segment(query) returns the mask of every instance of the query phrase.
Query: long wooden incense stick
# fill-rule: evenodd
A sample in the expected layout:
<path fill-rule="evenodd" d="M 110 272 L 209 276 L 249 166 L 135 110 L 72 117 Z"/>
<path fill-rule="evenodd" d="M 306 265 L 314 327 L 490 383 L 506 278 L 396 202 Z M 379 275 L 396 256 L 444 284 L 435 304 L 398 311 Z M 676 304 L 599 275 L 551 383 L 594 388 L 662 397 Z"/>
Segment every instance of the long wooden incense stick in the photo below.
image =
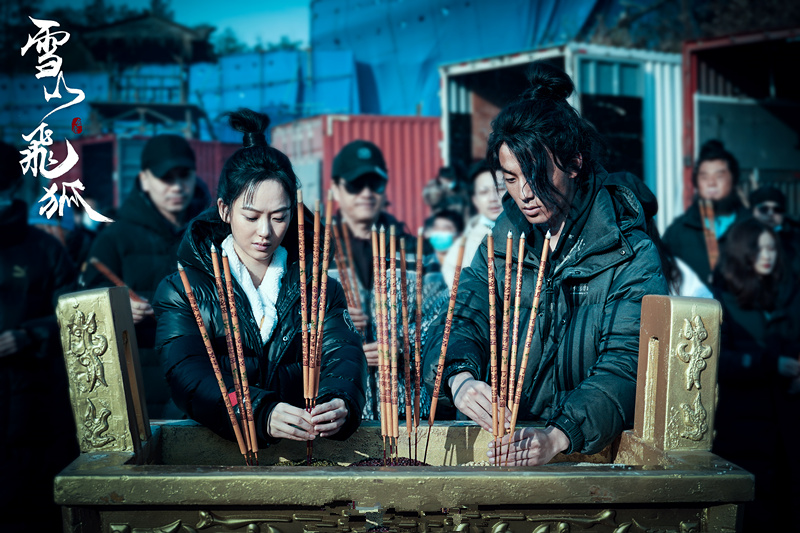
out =
<path fill-rule="evenodd" d="M 515 394 L 512 414 L 511 425 L 508 440 L 508 446 L 506 452 L 506 466 L 508 463 L 508 457 L 511 446 L 510 445 L 514 433 L 518 415 L 522 389 L 524 384 L 526 368 L 532 343 L 532 339 L 539 307 L 542 287 L 547 264 L 547 260 L 549 252 L 551 235 L 549 229 L 544 240 L 535 289 L 534 297 L 525 342 Z"/>
<path fill-rule="evenodd" d="M 500 434 L 498 424 L 498 374 L 496 316 L 496 292 L 494 256 L 494 241 L 492 233 L 489 233 L 487 239 L 487 265 L 489 308 L 490 361 L 491 377 L 492 399 L 492 430 L 494 446 L 496 452 L 497 444 L 497 440 Z"/>
<path fill-rule="evenodd" d="M 514 371 L 509 368 L 509 343 L 510 313 L 511 267 L 513 263 L 512 255 L 513 247 L 513 237 L 510 230 L 507 235 L 504 277 L 503 306 L 502 339 L 500 390 L 498 405 L 499 412 L 503 413 L 503 418 L 506 411 L 506 407 L 511 405 L 511 397 L 509 393 L 509 384 L 510 380 L 509 373 Z"/>
<path fill-rule="evenodd" d="M 385 227 L 381 226 L 379 232 L 379 265 L 380 277 L 378 281 L 379 307 L 379 320 L 382 337 L 380 353 L 381 383 L 382 417 L 385 421 L 386 436 L 389 437 L 390 451 L 391 457 L 391 417 L 389 372 L 390 370 L 387 365 L 389 348 L 387 306 L 388 300 L 386 292 L 386 236 Z"/>
<path fill-rule="evenodd" d="M 380 278 L 379 253 L 379 240 L 377 227 L 373 224 L 371 231 L 371 236 L 373 267 L 373 276 L 374 296 L 373 301 L 374 305 L 376 328 L 376 340 L 378 348 L 379 359 L 378 372 L 378 393 L 379 411 L 378 415 L 381 425 L 381 434 L 384 444 L 384 462 L 385 460 L 385 417 L 383 414 L 383 399 L 382 392 L 383 388 L 382 379 L 382 372 L 381 349 L 382 342 L 380 312 L 380 293 L 378 289 Z"/>
<path fill-rule="evenodd" d="M 241 453 L 247 462 L 247 449 L 228 394 L 227 388 L 222 377 L 221 371 L 208 334 L 206 329 L 198 306 L 187 276 L 182 265 L 178 262 L 178 268 L 185 292 L 189 301 L 210 361 L 227 410 L 232 427 Z"/>
<path fill-rule="evenodd" d="M 405 393 L 404 399 L 406 419 L 406 425 L 408 440 L 409 459 L 411 459 L 411 430 L 413 426 L 413 419 L 411 395 L 411 372 L 409 328 L 407 276 L 406 246 L 404 238 L 400 236 L 400 258 L 401 262 L 400 275 L 401 301 L 403 332 L 404 377 Z"/>
<path fill-rule="evenodd" d="M 223 283 L 221 271 L 216 247 L 212 243 L 211 251 L 212 264 L 225 333 L 230 366 L 233 377 L 237 400 L 242 418 L 243 433 L 249 454 L 250 450 L 250 443 L 249 426 L 247 422 L 243 391 L 240 376 L 240 371 L 236 351 L 234 344 L 234 339 L 229 320 L 229 313 L 225 288 Z"/>
<path fill-rule="evenodd" d="M 353 291 L 354 301 L 354 307 L 361 309 L 361 300 L 359 286 L 356 274 L 350 238 L 349 229 L 346 227 L 342 227 L 342 232 L 344 240 L 346 253 L 347 257 L 348 273 L 350 277 L 349 281 L 354 289 Z"/>
<path fill-rule="evenodd" d="M 416 279 L 415 284 L 416 305 L 415 328 L 415 353 L 414 394 L 414 416 L 415 438 L 415 447 L 414 460 L 417 461 L 418 428 L 420 424 L 421 408 L 421 373 L 422 369 L 421 360 L 421 332 L 422 310 L 423 268 L 423 229 L 421 226 L 418 230 L 415 260 Z"/>
<path fill-rule="evenodd" d="M 390 377 L 391 381 L 390 385 L 391 395 L 392 417 L 392 436 L 394 440 L 395 452 L 397 455 L 397 442 L 399 435 L 399 393 L 398 389 L 397 344 L 397 277 L 396 273 L 397 269 L 396 260 L 397 251 L 396 244 L 396 230 L 394 225 L 390 226 L 389 246 L 390 262 L 387 275 L 391 275 L 389 305 L 390 303 L 390 322 L 389 326 L 390 350 L 390 364 L 391 372 Z"/>
<path fill-rule="evenodd" d="M 253 415 L 249 385 L 245 363 L 243 345 L 239 323 L 237 310 L 233 288 L 232 278 L 227 253 L 223 249 L 222 256 L 223 271 L 225 278 L 229 309 L 231 314 L 231 327 L 233 334 L 239 368 L 239 372 L 242 385 L 243 397 L 243 417 L 246 417 L 249 428 L 251 453 L 253 453 L 256 464 L 258 464 L 258 452 L 257 437 Z"/>
<path fill-rule="evenodd" d="M 515 378 L 517 370 L 518 338 L 518 334 L 520 319 L 521 296 L 522 282 L 523 264 L 525 252 L 525 232 L 520 234 L 520 240 L 518 249 L 516 287 L 515 294 L 515 304 L 511 348 L 508 397 L 513 399 L 515 387 Z M 505 419 L 505 414 L 502 418 Z"/>
<path fill-rule="evenodd" d="M 334 253 L 337 270 L 339 274 L 339 280 L 345 295 L 346 302 L 348 307 L 355 307 L 355 302 L 351 287 L 350 286 L 350 278 L 347 264 L 345 263 L 344 256 L 342 252 L 342 240 L 341 233 L 337 224 L 333 223 L 332 228 L 335 246 L 334 247 Z"/>
<path fill-rule="evenodd" d="M 306 408 L 310 413 L 313 394 L 313 381 L 316 370 L 315 364 L 316 360 L 317 332 L 317 322 L 319 306 L 319 270 L 320 240 L 320 226 L 321 222 L 320 207 L 320 201 L 316 199 L 314 214 L 314 234 L 312 272 L 312 290 L 309 320 L 309 396 L 306 403 Z"/>
<path fill-rule="evenodd" d="M 312 401 L 312 408 L 316 403 L 316 397 L 318 393 L 322 359 L 322 344 L 324 329 L 324 322 L 326 313 L 327 293 L 328 271 L 330 260 L 333 191 L 329 189 L 328 199 L 326 205 L 326 215 L 323 252 L 322 265 L 322 269 L 320 277 L 320 284 L 319 307 L 317 325 L 317 346 L 315 351 L 316 361 L 316 373 L 313 378 Z"/>
<path fill-rule="evenodd" d="M 719 247 L 716 235 L 715 224 L 715 215 L 712 201 L 700 199 L 699 203 L 701 207 L 701 214 L 706 247 L 711 271 L 713 271 L 718 261 L 719 253 Z"/>
<path fill-rule="evenodd" d="M 302 191 L 298 189 L 297 193 L 298 217 L 298 237 L 300 280 L 301 308 L 302 361 L 303 369 L 303 388 L 304 398 L 307 406 L 310 400 L 309 381 L 309 354 L 308 305 L 307 284 L 305 239 L 304 226 L 304 217 L 305 211 L 303 202 Z"/>
<path fill-rule="evenodd" d="M 453 285 L 451 291 L 447 314 L 446 318 L 437 370 L 429 416 L 429 424 L 423 462 L 426 462 L 427 454 L 431 431 L 435 420 L 435 414 L 438 402 L 446 353 L 451 332 L 458 287 L 463 259 L 465 240 L 461 240 L 459 245 L 456 265 L 454 275 Z"/>
<path fill-rule="evenodd" d="M 95 257 L 91 257 L 89 261 L 97 270 L 116 286 L 123 287 L 127 285 L 103 263 Z M 132 289 L 128 288 L 130 298 L 137 302 L 144 302 L 144 299 L 134 292 Z"/>

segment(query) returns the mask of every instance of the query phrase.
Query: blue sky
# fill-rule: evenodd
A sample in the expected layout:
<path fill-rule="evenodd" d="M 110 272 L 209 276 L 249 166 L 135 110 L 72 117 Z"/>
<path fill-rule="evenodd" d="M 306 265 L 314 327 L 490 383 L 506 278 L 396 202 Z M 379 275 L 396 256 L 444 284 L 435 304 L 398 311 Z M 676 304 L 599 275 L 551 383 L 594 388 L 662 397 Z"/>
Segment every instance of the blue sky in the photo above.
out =
<path fill-rule="evenodd" d="M 281 36 L 286 35 L 293 41 L 301 41 L 303 46 L 308 46 L 310 29 L 310 0 L 272 0 L 250 1 L 192 0 L 171 0 L 171 7 L 175 14 L 175 21 L 190 27 L 205 23 L 216 27 L 217 31 L 212 35 L 212 39 L 228 27 L 234 30 L 240 40 L 250 45 L 255 45 L 259 36 L 263 43 L 280 42 Z M 112 4 L 124 4 L 133 9 L 147 8 L 150 0 L 105 0 Z M 66 5 L 77 6 L 88 3 L 88 0 L 44 0 L 45 7 Z"/>

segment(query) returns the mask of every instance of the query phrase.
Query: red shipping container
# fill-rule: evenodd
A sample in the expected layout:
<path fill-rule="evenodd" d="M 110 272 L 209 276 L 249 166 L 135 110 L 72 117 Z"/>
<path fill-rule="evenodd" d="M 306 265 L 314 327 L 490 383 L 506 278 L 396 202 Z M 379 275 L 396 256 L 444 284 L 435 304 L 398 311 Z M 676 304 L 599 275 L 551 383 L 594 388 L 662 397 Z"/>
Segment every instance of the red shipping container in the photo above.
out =
<path fill-rule="evenodd" d="M 406 224 L 413 233 L 422 224 L 431 211 L 422 198 L 422 191 L 426 183 L 435 176 L 442 165 L 440 149 L 441 135 L 440 119 L 436 117 L 357 115 L 322 115 L 276 126 L 271 133 L 271 145 L 284 152 L 290 159 L 303 188 L 304 202 L 309 205 L 322 196 L 320 191 L 327 191 L 330 185 L 332 162 L 339 150 L 351 141 L 360 139 L 372 142 L 381 149 L 387 164 L 389 178 L 387 188 L 388 211 Z"/>

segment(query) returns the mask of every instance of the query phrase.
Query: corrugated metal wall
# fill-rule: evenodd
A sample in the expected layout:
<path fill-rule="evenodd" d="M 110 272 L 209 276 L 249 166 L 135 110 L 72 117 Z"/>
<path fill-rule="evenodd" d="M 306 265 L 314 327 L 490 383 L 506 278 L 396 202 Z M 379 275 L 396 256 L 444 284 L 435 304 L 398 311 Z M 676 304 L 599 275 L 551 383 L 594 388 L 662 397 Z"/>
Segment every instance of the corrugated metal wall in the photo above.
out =
<path fill-rule="evenodd" d="M 389 178 L 386 197 L 390 203 L 388 211 L 407 224 L 412 232 L 421 225 L 429 214 L 429 209 L 422 199 L 422 190 L 425 184 L 435 176 L 442 164 L 439 146 L 441 131 L 438 117 L 408 117 L 365 115 L 324 115 L 277 126 L 272 131 L 272 145 L 288 155 L 303 186 L 305 202 L 310 206 L 329 187 L 333 159 L 340 149 L 352 140 L 361 139 L 371 141 L 381 148 L 387 163 Z"/>

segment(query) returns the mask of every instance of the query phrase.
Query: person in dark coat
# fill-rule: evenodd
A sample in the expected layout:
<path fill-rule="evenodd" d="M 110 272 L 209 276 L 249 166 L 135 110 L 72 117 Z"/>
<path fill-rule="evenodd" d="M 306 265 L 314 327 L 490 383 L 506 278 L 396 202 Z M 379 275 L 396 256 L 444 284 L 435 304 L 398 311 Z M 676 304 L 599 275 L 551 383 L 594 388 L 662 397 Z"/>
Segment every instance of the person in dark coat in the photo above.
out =
<path fill-rule="evenodd" d="M 333 261 L 328 276 L 338 280 L 347 272 L 350 276 L 350 286 L 357 292 L 361 307 L 352 306 L 348 309 L 355 325 L 363 335 L 363 347 L 368 364 L 366 403 L 362 416 L 364 420 L 380 420 L 378 353 L 376 305 L 377 286 L 373 278 L 372 261 L 371 227 L 384 227 L 388 233 L 394 225 L 397 237 L 405 240 L 406 248 L 409 327 L 412 373 L 417 370 L 414 364 L 416 349 L 413 341 L 416 335 L 415 317 L 417 309 L 415 294 L 418 282 L 416 274 L 417 261 L 416 246 L 417 235 L 409 233 L 405 223 L 386 211 L 386 188 L 390 173 L 380 148 L 371 142 L 360 139 L 347 143 L 333 160 L 331 189 L 339 206 L 336 221 L 341 227 L 342 237 L 349 239 L 353 261 L 347 271 Z M 420 328 L 421 345 L 426 345 L 428 329 L 449 293 L 432 248 L 425 241 L 422 257 L 422 318 Z M 420 392 L 420 416 L 427 417 L 431 399 L 423 387 Z M 404 359 L 401 355 L 398 362 L 398 391 L 405 391 Z M 405 396 L 402 392 L 398 398 L 399 417 L 405 416 Z M 403 338 L 402 321 L 398 321 L 398 339 Z M 397 301 L 399 309 L 401 297 L 398 290 Z M 398 271 L 400 262 L 398 245 Z"/>
<path fill-rule="evenodd" d="M 664 233 L 663 242 L 672 255 L 683 261 L 694 271 L 703 283 L 711 285 L 712 271 L 705 239 L 699 206 L 699 200 L 711 200 L 714 214 L 714 231 L 720 252 L 727 242 L 727 231 L 734 223 L 749 215 L 736 190 L 740 177 L 740 171 L 737 159 L 717 140 L 710 140 L 703 145 L 693 171 L 692 182 L 697 191 L 697 196 L 685 213 L 675 219 Z"/>
<path fill-rule="evenodd" d="M 14 196 L 22 182 L 22 171 L 19 152 L 11 145 L 0 142 L 0 281 L 0 512 L 3 517 L 3 530 L 21 531 L 35 528 L 50 531 L 61 531 L 60 510 L 53 501 L 53 477 L 79 455 L 75 426 L 69 399 L 67 375 L 55 313 L 55 294 L 75 280 L 76 272 L 64 248 L 56 238 L 28 224 L 28 210 L 24 202 Z M 35 517 L 30 512 L 31 502 L 35 502 Z"/>
<path fill-rule="evenodd" d="M 510 232 L 517 241 L 524 232 L 526 241 L 522 278 L 523 299 L 518 338 L 525 339 L 546 231 L 551 232 L 550 251 L 521 397 L 519 420 L 538 423 L 545 427 L 526 427 L 502 438 L 502 455 L 511 444 L 509 465 L 537 465 L 546 463 L 560 452 L 597 453 L 633 424 L 641 302 L 645 294 L 667 294 L 667 287 L 656 248 L 645 232 L 645 216 L 635 194 L 626 187 L 604 188 L 606 172 L 597 161 L 599 139 L 589 124 L 566 102 L 574 87 L 568 76 L 551 65 L 537 63 L 530 73 L 531 87 L 519 100 L 505 108 L 494 121 L 487 156 L 504 175 L 508 192 L 503 198 L 504 212 L 493 227 L 496 280 L 496 302 L 502 307 L 505 261 L 512 260 L 516 271 L 518 246 L 515 241 L 512 257 L 506 257 L 506 236 Z M 470 266 L 462 271 L 442 379 L 441 404 L 454 403 L 459 411 L 491 432 L 490 341 L 487 283 L 487 246 L 484 240 Z M 433 388 L 445 322 L 439 320 L 425 352 L 425 383 Z M 502 313 L 498 313 L 497 339 L 501 338 Z M 523 343 L 520 339 L 517 365 L 522 359 Z M 505 418 L 508 424 L 511 414 L 507 408 Z M 489 457 L 495 460 L 490 444 Z"/>
<path fill-rule="evenodd" d="M 156 326 L 151 302 L 157 286 L 164 277 L 174 271 L 178 248 L 189 221 L 208 207 L 210 200 L 207 188 L 196 179 L 194 153 L 186 140 L 176 135 L 160 135 L 149 139 L 142 153 L 141 170 L 133 189 L 117 213 L 116 221 L 98 234 L 88 256 L 100 260 L 145 302 L 131 301 L 148 413 L 150 418 L 180 418 L 184 415 L 172 403 L 159 361 L 154 349 Z M 88 263 L 79 283 L 83 289 L 110 286 L 110 281 L 92 265 Z"/>
<path fill-rule="evenodd" d="M 358 333 L 349 316 L 342 288 L 335 280 L 328 279 L 319 391 L 316 406 L 310 413 L 304 409 L 302 369 L 302 335 L 297 208 L 297 179 L 286 156 L 266 143 L 264 131 L 269 122 L 267 116 L 243 109 L 230 115 L 231 126 L 244 134 L 244 146 L 225 163 L 219 185 L 217 205 L 193 221 L 182 242 L 177 256 L 190 282 L 229 391 L 234 387 L 227 351 L 226 335 L 212 267 L 211 245 L 229 257 L 257 435 L 262 445 L 283 438 L 312 441 L 316 436 L 345 439 L 359 427 L 364 401 L 366 362 Z M 177 271 L 161 281 L 153 301 L 158 324 L 156 342 L 173 398 L 180 409 L 221 436 L 233 440 L 234 435 L 223 399 L 180 277 Z M 305 236 L 307 264 L 310 268 L 313 234 Z M 313 231 L 313 218 L 307 210 L 306 231 Z M 307 276 L 308 292 L 311 301 L 311 276 Z"/>
<path fill-rule="evenodd" d="M 755 501 L 746 505 L 744 518 L 747 531 L 784 531 L 792 528 L 777 527 L 782 512 L 798 501 L 796 482 L 789 474 L 799 475 L 795 448 L 800 437 L 797 426 L 800 392 L 800 334 L 797 327 L 800 322 L 800 291 L 785 267 L 775 232 L 750 217 L 730 228 L 730 241 L 723 251 L 715 274 L 714 293 L 722 306 L 724 320 L 721 333 L 722 346 L 719 361 L 719 400 L 715 422 L 716 436 L 713 446 L 713 452 L 756 475 Z M 755 440 L 743 436 L 743 428 L 768 427 L 775 429 L 768 439 Z M 794 500 L 786 498 L 794 493 Z"/>
<path fill-rule="evenodd" d="M 773 186 L 763 186 L 752 191 L 749 196 L 749 202 L 753 217 L 774 230 L 779 237 L 779 245 L 783 252 L 784 262 L 796 276 L 800 276 L 800 223 L 787 215 L 787 198 L 781 190 Z"/>

